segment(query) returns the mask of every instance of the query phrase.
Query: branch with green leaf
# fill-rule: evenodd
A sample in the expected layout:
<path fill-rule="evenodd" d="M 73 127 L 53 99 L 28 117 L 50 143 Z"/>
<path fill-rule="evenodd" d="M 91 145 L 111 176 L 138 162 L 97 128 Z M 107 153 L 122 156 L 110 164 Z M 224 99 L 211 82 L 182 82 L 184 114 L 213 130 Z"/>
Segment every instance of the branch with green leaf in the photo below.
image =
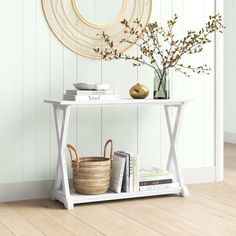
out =
<path fill-rule="evenodd" d="M 188 65 L 184 65 L 181 61 L 186 54 L 196 54 L 202 52 L 205 45 L 211 42 L 210 35 L 216 32 L 222 33 L 224 28 L 222 16 L 218 14 L 209 17 L 209 19 L 205 26 L 198 31 L 188 31 L 184 37 L 180 39 L 176 39 L 174 32 L 174 28 L 178 20 L 178 16 L 175 14 L 171 19 L 167 21 L 167 26 L 164 28 L 157 23 L 158 22 L 149 23 L 144 27 L 138 18 L 131 24 L 125 19 L 120 22 L 124 25 L 124 31 L 125 37 L 118 43 L 125 43 L 129 45 L 136 45 L 140 51 L 140 55 L 130 55 L 124 52 L 119 52 L 116 48 L 114 43 L 109 35 L 104 32 L 100 35 L 101 39 L 105 42 L 106 48 L 95 48 L 94 51 L 101 56 L 102 59 L 107 60 L 123 59 L 133 61 L 133 66 L 139 66 L 146 65 L 154 69 L 159 76 L 162 77 L 162 73 L 165 73 L 165 71 L 172 68 L 176 71 L 180 72 L 189 77 L 190 76 L 189 72 L 198 73 L 196 74 L 204 73 L 209 74 L 210 68 L 206 65 L 196 66 Z"/>

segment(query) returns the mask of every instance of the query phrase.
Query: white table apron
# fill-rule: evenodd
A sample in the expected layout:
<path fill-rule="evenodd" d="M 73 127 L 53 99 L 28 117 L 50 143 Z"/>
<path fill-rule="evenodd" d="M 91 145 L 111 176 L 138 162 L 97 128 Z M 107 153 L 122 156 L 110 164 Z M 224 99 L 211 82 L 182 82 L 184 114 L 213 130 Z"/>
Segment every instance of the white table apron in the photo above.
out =
<path fill-rule="evenodd" d="M 70 209 L 74 209 L 74 204 L 79 203 L 92 202 L 110 200 L 133 198 L 140 197 L 161 195 L 165 194 L 178 193 L 184 197 L 189 195 L 188 189 L 184 182 L 182 171 L 176 153 L 175 146 L 177 141 L 184 108 L 186 101 L 180 100 L 143 100 L 123 99 L 118 102 L 105 101 L 87 102 L 82 103 L 80 102 L 61 101 L 45 100 L 46 103 L 50 103 L 53 105 L 58 147 L 58 156 L 55 180 L 51 197 L 54 201 L 56 199 L 64 204 L 65 208 Z M 165 114 L 170 142 L 170 146 L 166 170 L 170 170 L 173 166 L 176 175 L 176 179 L 179 184 L 179 188 L 174 191 L 151 191 L 136 193 L 106 194 L 102 196 L 91 196 L 80 198 L 70 192 L 66 160 L 66 150 L 68 129 L 69 123 L 70 111 L 72 107 L 78 107 L 108 106 L 141 105 L 164 105 Z M 176 108 L 177 110 L 174 124 L 172 128 L 170 118 L 170 108 Z"/>

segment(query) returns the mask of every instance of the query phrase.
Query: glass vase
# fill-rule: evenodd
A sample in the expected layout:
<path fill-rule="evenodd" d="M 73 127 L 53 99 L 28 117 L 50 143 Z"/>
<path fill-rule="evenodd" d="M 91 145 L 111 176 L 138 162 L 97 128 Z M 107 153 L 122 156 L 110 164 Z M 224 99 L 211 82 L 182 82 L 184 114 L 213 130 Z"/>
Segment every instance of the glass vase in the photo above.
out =
<path fill-rule="evenodd" d="M 153 98 L 156 99 L 169 99 L 170 97 L 170 85 L 169 81 L 168 70 L 164 69 L 162 70 L 154 70 L 154 79 L 153 94 Z"/>

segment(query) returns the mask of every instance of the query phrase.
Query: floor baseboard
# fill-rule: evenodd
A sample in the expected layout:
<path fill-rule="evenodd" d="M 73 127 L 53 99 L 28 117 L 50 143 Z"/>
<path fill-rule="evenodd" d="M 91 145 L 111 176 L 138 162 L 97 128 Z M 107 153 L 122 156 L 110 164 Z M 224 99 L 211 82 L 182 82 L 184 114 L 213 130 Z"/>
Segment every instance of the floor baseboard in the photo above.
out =
<path fill-rule="evenodd" d="M 45 198 L 49 197 L 49 194 L 52 188 L 53 182 L 53 180 L 43 180 L 43 181 L 23 182 L 12 183 L 0 184 L 0 202 L 4 202 L 15 201 L 25 200 L 41 198 Z"/>
<path fill-rule="evenodd" d="M 199 168 L 196 168 L 184 169 L 183 172 L 184 179 L 186 184 L 197 184 L 202 183 L 215 182 L 216 180 L 216 172 L 215 167 L 203 167 Z"/>
<path fill-rule="evenodd" d="M 53 180 L 44 180 L 42 181 L 25 182 L 19 183 L 12 183 L 0 184 L 0 202 L 4 202 L 17 201 L 35 199 L 43 198 L 47 198 L 51 195 L 50 194 L 53 184 Z M 215 180 L 215 168 L 213 167 L 205 167 L 201 168 L 183 169 L 183 173 L 186 184 L 194 184 L 199 183 L 214 182 Z"/>
<path fill-rule="evenodd" d="M 224 142 L 229 143 L 231 143 L 236 144 L 236 134 L 235 133 L 225 132 L 224 133 Z"/>

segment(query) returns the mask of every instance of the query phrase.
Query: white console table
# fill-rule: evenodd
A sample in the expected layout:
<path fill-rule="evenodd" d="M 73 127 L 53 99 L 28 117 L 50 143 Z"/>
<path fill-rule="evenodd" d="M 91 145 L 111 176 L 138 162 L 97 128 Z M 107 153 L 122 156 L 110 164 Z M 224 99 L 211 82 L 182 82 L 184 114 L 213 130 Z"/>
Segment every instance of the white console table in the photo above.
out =
<path fill-rule="evenodd" d="M 180 196 L 188 196 L 189 194 L 188 188 L 185 185 L 181 169 L 176 155 L 175 146 L 177 140 L 184 107 L 187 101 L 185 100 L 160 100 L 146 99 L 142 100 L 128 99 L 121 99 L 117 101 L 85 101 L 81 102 L 67 101 L 45 100 L 45 102 L 53 105 L 54 111 L 58 148 L 58 157 L 55 182 L 51 196 L 54 200 L 56 199 L 64 203 L 65 208 L 70 209 L 74 209 L 74 204 L 94 202 L 142 197 L 170 194 L 180 194 Z M 178 185 L 174 184 L 174 187 L 169 189 L 163 189 L 152 191 L 125 193 L 118 194 L 111 192 L 99 195 L 84 195 L 73 192 L 75 191 L 69 188 L 69 185 L 65 151 L 66 153 L 67 137 L 69 120 L 71 108 L 92 107 L 117 106 L 135 106 L 139 105 L 145 106 L 150 105 L 162 106 L 164 107 L 170 142 L 170 149 L 166 169 L 170 170 L 172 162 L 175 172 Z M 169 108 L 177 108 L 176 119 L 172 128 L 169 112 Z"/>

